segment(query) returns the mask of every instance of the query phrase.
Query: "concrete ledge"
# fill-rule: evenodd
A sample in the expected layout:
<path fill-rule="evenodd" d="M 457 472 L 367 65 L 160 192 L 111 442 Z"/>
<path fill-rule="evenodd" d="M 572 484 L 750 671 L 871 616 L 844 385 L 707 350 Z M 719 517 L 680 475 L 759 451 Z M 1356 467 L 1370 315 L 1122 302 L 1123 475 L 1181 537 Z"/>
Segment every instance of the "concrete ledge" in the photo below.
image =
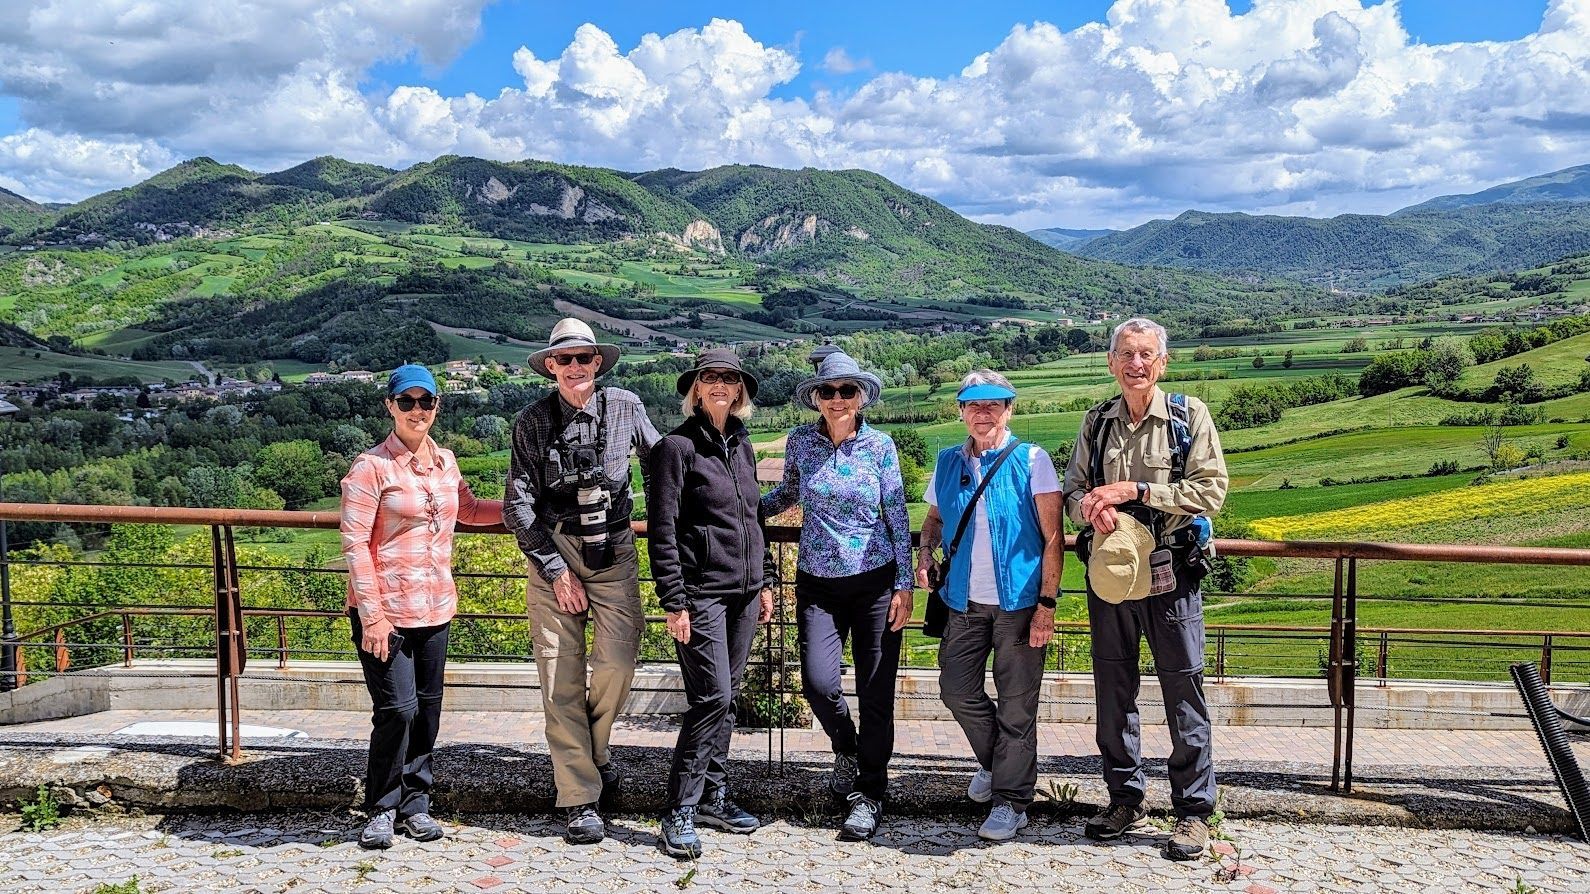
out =
<path fill-rule="evenodd" d="M 117 737 L 76 738 L 0 732 L 0 808 L 32 799 L 40 784 L 52 790 L 60 802 L 79 808 L 210 811 L 350 808 L 359 802 L 366 743 L 343 740 L 260 740 L 249 742 L 245 759 L 231 764 L 214 759 L 213 745 L 193 740 Z M 1221 761 L 1221 807 L 1227 817 L 1307 822 L 1572 833 L 1573 824 L 1551 779 L 1504 769 L 1379 768 L 1358 777 L 1352 796 L 1330 794 L 1328 769 L 1310 765 Z M 550 812 L 553 806 L 552 771 L 543 747 L 459 744 L 437 750 L 435 808 L 442 813 Z M 737 748 L 729 764 L 735 797 L 751 809 L 768 814 L 805 817 L 835 811 L 824 789 L 831 755 L 793 752 L 782 765 L 757 756 L 755 748 Z M 985 809 L 965 799 L 965 783 L 975 766 L 969 759 L 915 754 L 898 756 L 893 763 L 890 812 L 904 815 L 973 817 Z M 1039 800 L 1033 808 L 1041 814 L 1089 815 L 1107 801 L 1096 758 L 1053 757 L 1040 759 Z M 653 814 L 662 808 L 671 750 L 657 747 L 620 746 L 614 755 L 630 775 L 618 813 Z M 1169 809 L 1163 761 L 1149 762 L 1150 808 L 1163 812 Z"/>
<path fill-rule="evenodd" d="M 139 661 L 128 672 L 116 667 L 52 678 L 0 696 L 0 726 L 75 716 L 103 710 L 175 711 L 213 710 L 217 701 L 212 662 L 199 660 Z M 1359 728 L 1529 730 L 1530 726 L 1513 687 L 1505 683 L 1468 684 L 1445 681 L 1361 681 L 1357 690 L 1356 723 Z M 1225 726 L 1329 727 L 1335 718 L 1323 679 L 1229 678 L 1221 682 L 1205 681 L 1214 723 Z M 240 682 L 241 703 L 246 710 L 368 710 L 369 703 L 357 662 L 296 662 L 283 671 L 265 662 L 254 662 Z M 539 680 L 533 663 L 452 664 L 447 671 L 447 708 L 456 711 L 541 711 Z M 1042 687 L 1040 721 L 1094 723 L 1093 681 L 1089 675 L 1049 673 Z M 677 666 L 652 662 L 638 669 L 626 714 L 678 714 L 685 708 Z M 940 700 L 936 669 L 902 669 L 898 687 L 897 717 L 902 720 L 951 720 Z M 1156 679 L 1146 676 L 1138 702 L 1145 725 L 1164 725 L 1164 712 Z M 1573 713 L 1590 715 L 1590 687 L 1566 686 L 1550 690 L 1558 706 Z"/>

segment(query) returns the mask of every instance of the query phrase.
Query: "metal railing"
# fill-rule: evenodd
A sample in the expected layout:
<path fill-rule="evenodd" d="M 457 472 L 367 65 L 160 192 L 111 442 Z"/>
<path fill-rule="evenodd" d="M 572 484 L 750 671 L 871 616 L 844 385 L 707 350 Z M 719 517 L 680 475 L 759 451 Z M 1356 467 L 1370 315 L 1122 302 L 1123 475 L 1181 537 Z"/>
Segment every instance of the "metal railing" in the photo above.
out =
<path fill-rule="evenodd" d="M 1590 675 L 1590 631 L 1359 628 L 1358 562 L 1404 561 L 1590 566 L 1590 549 L 1342 542 L 1265 542 L 1220 540 L 1216 547 L 1226 556 L 1327 560 L 1334 564 L 1333 587 L 1329 594 L 1205 594 L 1226 599 L 1312 599 L 1331 604 L 1328 627 L 1207 623 L 1209 667 L 1216 682 L 1239 673 L 1250 676 L 1325 677 L 1327 702 L 1303 707 L 1331 711 L 1335 737 L 1331 789 L 1351 791 L 1357 685 L 1366 680 L 1383 687 L 1395 676 L 1392 667 L 1450 671 L 1451 657 L 1442 665 L 1415 656 L 1421 647 L 1481 653 L 1468 680 L 1491 676 L 1482 669 L 1494 663 L 1500 680 L 1508 663 L 1525 657 L 1537 660 L 1548 683 L 1555 667 L 1583 680 Z M 337 569 L 239 564 L 235 528 L 336 529 L 336 513 L 0 503 L 0 520 L 98 524 L 203 525 L 211 530 L 209 564 L 99 562 L 0 558 L 0 571 L 9 573 L 12 564 L 178 569 L 205 574 L 208 605 L 106 605 L 51 602 L 49 606 L 90 611 L 0 642 L 9 671 L 0 669 L 0 691 L 27 681 L 25 652 L 54 650 L 54 673 L 67 673 L 73 650 L 86 651 L 132 675 L 139 653 L 194 653 L 193 643 L 164 644 L 134 635 L 139 619 L 162 618 L 168 632 L 184 618 L 214 635 L 204 654 L 214 657 L 216 688 L 219 755 L 235 759 L 240 755 L 240 681 L 250 656 L 271 657 L 282 671 L 294 660 L 353 656 L 351 641 L 340 650 L 294 647 L 289 625 L 333 625 L 343 616 L 339 610 L 244 605 L 243 571 L 315 575 L 345 574 Z M 777 587 L 778 608 L 753 661 L 760 690 L 747 686 L 747 695 L 763 698 L 770 756 L 783 751 L 782 724 L 798 704 L 799 661 L 793 646 L 792 573 Z M 465 612 L 457 616 L 457 625 L 524 626 L 523 648 L 502 648 L 502 638 L 460 636 L 460 642 L 479 641 L 497 649 L 453 652 L 457 660 L 526 660 L 529 652 L 526 614 Z M 1045 667 L 1065 674 L 1089 669 L 1086 621 L 1061 621 Z M 799 528 L 775 527 L 767 531 L 782 569 L 792 569 Z M 66 633 L 109 621 L 120 627 L 117 642 L 74 642 Z M 672 647 L 660 632 L 661 615 L 647 618 L 653 638 L 641 660 L 672 661 Z M 493 579 L 522 588 L 523 574 L 459 573 L 458 580 Z M 1420 598 L 1416 601 L 1522 605 L 1520 599 Z M 929 649 L 913 621 L 905 645 L 907 666 L 914 652 Z M 461 533 L 507 534 L 506 529 L 459 527 Z M 1590 602 L 1553 605 L 1590 610 Z M 1361 661 L 1361 640 L 1375 657 Z M 1311 661 L 1309 646 L 1321 644 L 1321 653 Z M 645 537 L 645 523 L 634 523 L 637 536 Z M 176 671 L 150 671 L 151 675 L 172 676 Z M 6 586 L 6 616 L 12 606 Z"/>

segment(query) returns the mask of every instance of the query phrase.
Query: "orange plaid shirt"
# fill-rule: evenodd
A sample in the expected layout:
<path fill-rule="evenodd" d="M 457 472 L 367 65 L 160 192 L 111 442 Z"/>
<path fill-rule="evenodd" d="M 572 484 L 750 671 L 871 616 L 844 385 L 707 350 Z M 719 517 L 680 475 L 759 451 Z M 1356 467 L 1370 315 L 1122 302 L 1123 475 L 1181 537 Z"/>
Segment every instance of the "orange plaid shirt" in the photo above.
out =
<path fill-rule="evenodd" d="M 459 473 L 453 453 L 429 441 L 435 464 L 427 466 L 394 435 L 357 457 L 341 482 L 341 531 L 343 553 L 349 572 L 348 606 L 357 608 L 364 623 L 383 617 L 395 627 L 411 628 L 439 625 L 451 620 L 457 609 L 457 593 L 450 569 L 455 521 L 478 525 L 501 523 L 501 501 L 477 499 Z"/>

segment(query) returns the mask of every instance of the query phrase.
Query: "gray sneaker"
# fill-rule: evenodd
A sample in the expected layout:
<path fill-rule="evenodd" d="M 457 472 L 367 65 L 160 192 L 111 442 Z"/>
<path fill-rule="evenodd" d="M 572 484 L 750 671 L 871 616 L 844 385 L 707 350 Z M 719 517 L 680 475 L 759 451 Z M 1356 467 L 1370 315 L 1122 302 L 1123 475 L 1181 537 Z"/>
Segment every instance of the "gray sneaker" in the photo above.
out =
<path fill-rule="evenodd" d="M 367 849 L 386 849 L 392 846 L 394 838 L 394 823 L 396 811 L 392 809 L 387 809 L 373 814 L 360 834 L 359 841 L 360 847 Z"/>
<path fill-rule="evenodd" d="M 881 817 L 882 807 L 881 802 L 867 797 L 860 792 L 852 792 L 848 797 L 852 807 L 841 828 L 841 838 L 848 840 L 867 840 L 875 833 Z"/>
<path fill-rule="evenodd" d="M 588 844 L 600 842 L 605 838 L 605 825 L 594 804 L 586 804 L 567 808 L 565 812 L 566 824 L 566 840 L 572 844 Z"/>
<path fill-rule="evenodd" d="M 993 778 L 991 770 L 981 768 L 972 776 L 967 789 L 967 795 L 970 800 L 979 803 L 987 803 L 992 800 L 993 790 Z"/>
<path fill-rule="evenodd" d="M 427 813 L 419 813 L 399 820 L 398 827 L 407 835 L 417 841 L 424 842 L 438 840 L 444 836 L 444 829 Z"/>
<path fill-rule="evenodd" d="M 978 831 L 978 836 L 986 840 L 1003 841 L 1015 837 L 1017 831 L 1027 825 L 1028 819 L 1025 811 L 1018 812 L 1009 805 L 1001 803 L 995 806 Z"/>
<path fill-rule="evenodd" d="M 858 774 L 857 756 L 840 753 L 836 753 L 834 767 L 829 784 L 829 788 L 834 795 L 844 798 L 849 796 L 854 790 Z"/>

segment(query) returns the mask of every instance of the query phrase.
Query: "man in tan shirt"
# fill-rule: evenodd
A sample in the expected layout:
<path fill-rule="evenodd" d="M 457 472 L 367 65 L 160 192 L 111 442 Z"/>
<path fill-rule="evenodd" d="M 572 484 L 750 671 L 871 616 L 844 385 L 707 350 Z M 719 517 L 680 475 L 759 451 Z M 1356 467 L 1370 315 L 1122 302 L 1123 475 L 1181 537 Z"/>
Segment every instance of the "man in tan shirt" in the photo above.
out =
<path fill-rule="evenodd" d="M 1136 699 L 1139 686 L 1139 641 L 1146 635 L 1162 689 L 1173 749 L 1167 765 L 1177 823 L 1164 852 L 1171 859 L 1197 859 L 1208 845 L 1208 818 L 1215 809 L 1216 786 L 1212 758 L 1211 723 L 1202 688 L 1205 635 L 1199 584 L 1207 568 L 1199 546 L 1195 519 L 1219 512 L 1229 483 L 1218 435 L 1207 407 L 1196 399 L 1178 396 L 1177 407 L 1157 384 L 1169 361 L 1166 329 L 1150 320 L 1135 317 L 1120 324 L 1112 335 L 1108 365 L 1122 393 L 1093 408 L 1085 417 L 1063 483 L 1066 512 L 1075 523 L 1100 538 L 1115 530 L 1122 512 L 1149 519 L 1160 549 L 1169 549 L 1175 586 L 1161 593 L 1113 604 L 1102 600 L 1089 585 L 1088 603 L 1097 712 L 1097 738 L 1111 800 L 1109 807 L 1084 827 L 1088 837 L 1113 839 L 1141 825 L 1145 816 L 1140 720 Z"/>

